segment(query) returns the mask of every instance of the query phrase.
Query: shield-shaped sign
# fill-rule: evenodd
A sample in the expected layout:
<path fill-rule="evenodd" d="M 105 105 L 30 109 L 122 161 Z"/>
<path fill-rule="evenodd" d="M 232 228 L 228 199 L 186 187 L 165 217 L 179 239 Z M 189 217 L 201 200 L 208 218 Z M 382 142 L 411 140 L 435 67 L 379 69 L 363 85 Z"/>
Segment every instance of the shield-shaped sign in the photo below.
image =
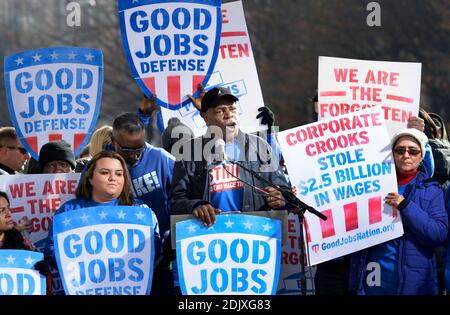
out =
<path fill-rule="evenodd" d="M 99 111 L 103 81 L 103 59 L 101 50 L 88 48 L 70 47 L 56 47 L 54 48 L 45 48 L 17 53 L 5 57 L 5 84 L 11 119 L 22 143 L 30 154 L 37 160 L 40 148 L 49 141 L 58 140 L 64 140 L 70 144 L 76 157 L 88 142 L 91 134 L 95 126 Z"/>
<path fill-rule="evenodd" d="M 83 208 L 56 214 L 53 221 L 53 235 L 56 260 L 66 294 L 73 295 L 149 295 L 151 291 L 151 286 L 153 274 L 153 264 L 155 255 L 152 212 L 148 207 L 130 206 L 101 206 L 97 207 Z"/>
<path fill-rule="evenodd" d="M 188 295 L 208 294 L 213 295 L 233 295 L 256 294 L 267 295 L 276 294 L 281 256 L 281 221 L 263 217 L 248 215 L 233 214 L 216 216 L 216 224 L 208 228 L 204 226 L 199 220 L 193 219 L 176 223 L 176 244 L 177 262 L 180 286 L 183 294 Z"/>
<path fill-rule="evenodd" d="M 38 271 L 33 268 L 36 262 L 43 260 L 43 254 L 37 252 L 26 250 L 14 250 L 2 249 L 0 252 L 0 295 L 45 295 L 46 289 L 46 279 L 44 276 L 40 275 Z"/>
<path fill-rule="evenodd" d="M 157 104 L 172 110 L 176 110 L 188 104 L 191 100 L 185 95 L 192 94 L 197 97 L 199 84 L 206 85 L 213 70 L 217 59 L 219 49 L 221 29 L 221 0 L 118 0 L 118 8 L 124 49 L 134 77 L 137 81 L 141 89 L 148 97 L 157 96 Z"/>

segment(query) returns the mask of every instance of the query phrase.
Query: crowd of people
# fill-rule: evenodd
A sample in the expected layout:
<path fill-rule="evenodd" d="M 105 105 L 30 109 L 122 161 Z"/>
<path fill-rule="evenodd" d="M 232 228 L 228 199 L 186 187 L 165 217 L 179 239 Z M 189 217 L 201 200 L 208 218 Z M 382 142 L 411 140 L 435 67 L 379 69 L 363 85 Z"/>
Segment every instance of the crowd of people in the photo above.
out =
<path fill-rule="evenodd" d="M 152 215 L 154 224 L 155 256 L 152 295 L 180 295 L 174 252 L 172 248 L 170 232 L 170 214 L 191 214 L 206 226 L 213 226 L 218 215 L 235 211 L 242 212 L 275 209 L 290 209 L 283 194 L 293 189 L 282 163 L 282 155 L 270 131 L 265 139 L 242 131 L 239 125 L 238 100 L 228 88 L 218 87 L 202 92 L 199 98 L 191 99 L 209 128 L 203 136 L 195 138 L 193 132 L 178 119 L 171 119 L 165 129 L 161 125 L 155 100 L 145 97 L 136 113 L 124 113 L 117 116 L 110 126 L 103 126 L 94 132 L 87 150 L 82 156 L 74 157 L 70 145 L 62 140 L 49 142 L 40 149 L 38 161 L 33 160 L 20 141 L 14 127 L 0 127 L 0 175 L 80 172 L 81 176 L 75 198 L 61 205 L 54 215 L 77 209 L 101 205 L 107 206 L 132 205 L 142 207 Z M 448 212 L 450 208 L 450 199 L 447 189 L 449 177 L 441 168 L 441 162 L 437 160 L 430 140 L 446 138 L 445 126 L 422 110 L 419 117 L 412 117 L 407 128 L 396 134 L 391 141 L 398 183 L 398 192 L 390 192 L 383 201 L 401 213 L 404 230 L 402 237 L 318 265 L 315 281 L 316 294 L 349 294 L 372 295 L 417 294 L 442 294 L 450 291 L 450 273 L 448 225 Z M 21 233 L 32 229 L 26 217 L 20 222 L 14 222 L 11 215 L 8 194 L 0 191 L 0 249 L 21 249 L 36 250 Z M 45 242 L 44 259 L 34 267 L 51 280 L 50 266 L 56 268 L 52 229 Z M 380 263 L 382 275 L 380 286 L 368 286 L 366 279 L 369 275 L 366 267 L 369 261 Z M 279 189 L 269 186 L 249 173 L 233 167 L 224 159 L 224 155 L 242 163 L 247 168 L 260 173 L 262 177 L 276 185 Z M 257 117 L 271 129 L 275 117 L 268 107 L 262 107 Z M 220 189 L 221 180 L 225 179 L 224 168 L 240 179 L 226 190 Z M 262 189 L 257 192 L 248 182 Z M 51 294 L 51 284 L 47 293 Z"/>

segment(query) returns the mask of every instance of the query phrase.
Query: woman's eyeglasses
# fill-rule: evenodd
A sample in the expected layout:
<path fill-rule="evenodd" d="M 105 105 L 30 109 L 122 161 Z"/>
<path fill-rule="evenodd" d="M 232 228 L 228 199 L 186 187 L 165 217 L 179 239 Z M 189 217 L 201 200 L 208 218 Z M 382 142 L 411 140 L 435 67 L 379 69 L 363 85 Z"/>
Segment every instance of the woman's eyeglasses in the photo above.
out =
<path fill-rule="evenodd" d="M 396 154 L 400 155 L 404 155 L 407 151 L 411 156 L 416 156 L 420 154 L 421 152 L 421 150 L 417 148 L 411 147 L 407 148 L 403 147 L 397 147 L 399 148 L 394 148 L 393 152 Z"/>

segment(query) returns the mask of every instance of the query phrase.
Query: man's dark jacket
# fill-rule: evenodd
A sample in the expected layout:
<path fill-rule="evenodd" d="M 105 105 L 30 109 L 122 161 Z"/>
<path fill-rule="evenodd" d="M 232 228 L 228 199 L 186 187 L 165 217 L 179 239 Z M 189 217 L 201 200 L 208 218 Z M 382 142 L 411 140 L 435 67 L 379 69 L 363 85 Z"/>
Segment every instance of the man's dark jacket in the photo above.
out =
<path fill-rule="evenodd" d="M 183 144 L 182 150 L 180 150 L 183 154 L 177 157 L 174 169 L 169 201 L 171 206 L 172 214 L 191 214 L 194 209 L 200 205 L 210 203 L 210 189 L 209 177 L 207 173 L 214 165 L 210 162 L 215 154 L 215 141 L 207 135 L 193 139 Z M 239 162 L 246 167 L 257 172 L 263 177 L 283 189 L 290 190 L 285 177 L 280 168 L 278 161 L 272 152 L 271 147 L 262 138 L 249 134 L 239 132 L 237 141 L 240 153 Z M 244 183 L 243 205 L 241 211 L 248 211 L 271 210 L 262 194 L 255 189 Z M 257 187 L 262 188 L 269 186 L 241 168 L 239 168 L 239 177 L 244 181 L 252 184 Z"/>

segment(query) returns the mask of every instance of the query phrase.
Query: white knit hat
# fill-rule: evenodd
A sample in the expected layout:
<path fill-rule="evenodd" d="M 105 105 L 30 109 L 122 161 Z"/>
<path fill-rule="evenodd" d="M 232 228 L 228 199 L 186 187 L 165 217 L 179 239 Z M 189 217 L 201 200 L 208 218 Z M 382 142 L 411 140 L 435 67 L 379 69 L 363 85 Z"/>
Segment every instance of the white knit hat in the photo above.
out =
<path fill-rule="evenodd" d="M 417 140 L 420 145 L 422 154 L 422 158 L 425 154 L 425 146 L 428 142 L 428 139 L 426 135 L 422 132 L 416 129 L 412 128 L 407 128 L 402 130 L 394 135 L 391 141 L 392 149 L 395 145 L 399 138 L 403 136 L 408 136 L 412 137 Z"/>

